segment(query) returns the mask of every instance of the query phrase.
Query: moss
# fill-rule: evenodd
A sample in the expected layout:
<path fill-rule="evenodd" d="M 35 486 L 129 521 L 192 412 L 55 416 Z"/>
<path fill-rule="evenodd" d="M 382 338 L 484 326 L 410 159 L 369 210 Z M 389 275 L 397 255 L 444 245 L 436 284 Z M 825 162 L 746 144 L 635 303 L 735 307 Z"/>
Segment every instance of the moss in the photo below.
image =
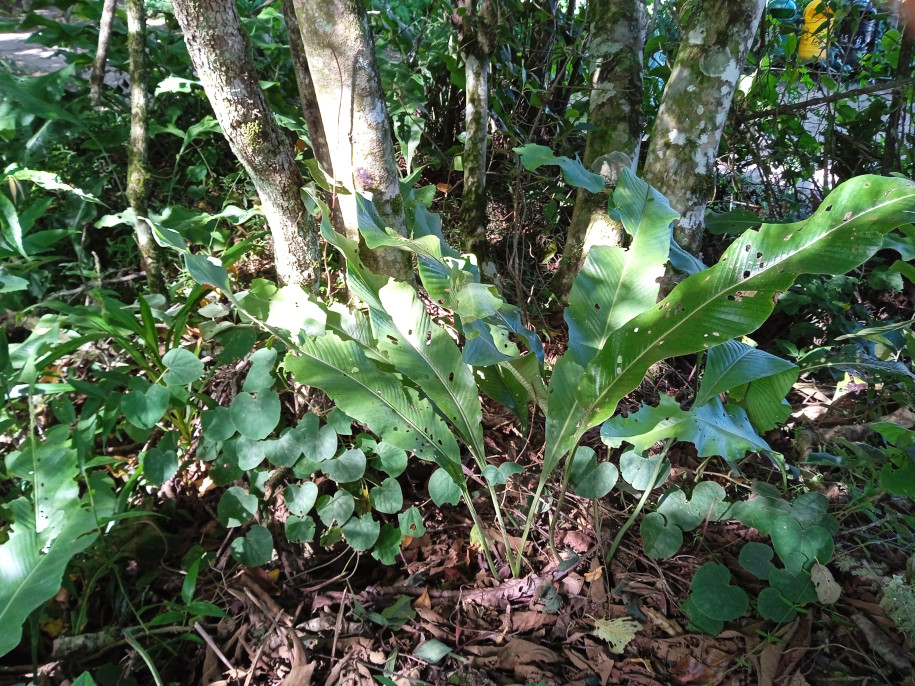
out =
<path fill-rule="evenodd" d="M 241 123 L 240 129 L 240 133 L 247 146 L 252 149 L 257 148 L 260 140 L 263 129 L 261 122 L 257 120 Z"/>

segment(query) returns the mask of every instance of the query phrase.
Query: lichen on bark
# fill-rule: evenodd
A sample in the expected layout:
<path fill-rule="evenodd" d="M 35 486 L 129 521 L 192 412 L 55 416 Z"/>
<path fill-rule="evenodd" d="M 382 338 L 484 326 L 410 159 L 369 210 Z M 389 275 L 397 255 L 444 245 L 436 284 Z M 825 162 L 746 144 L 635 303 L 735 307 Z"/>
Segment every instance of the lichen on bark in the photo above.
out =
<path fill-rule="evenodd" d="M 675 225 L 675 237 L 683 248 L 695 254 L 699 253 L 704 233 L 704 211 L 715 190 L 715 161 L 722 132 L 736 87 L 765 5 L 765 0 L 735 0 L 725 3 L 714 0 L 701 0 L 692 3 L 672 72 L 664 91 L 660 108 L 653 130 L 644 169 L 644 179 L 666 196 L 681 218 Z"/>

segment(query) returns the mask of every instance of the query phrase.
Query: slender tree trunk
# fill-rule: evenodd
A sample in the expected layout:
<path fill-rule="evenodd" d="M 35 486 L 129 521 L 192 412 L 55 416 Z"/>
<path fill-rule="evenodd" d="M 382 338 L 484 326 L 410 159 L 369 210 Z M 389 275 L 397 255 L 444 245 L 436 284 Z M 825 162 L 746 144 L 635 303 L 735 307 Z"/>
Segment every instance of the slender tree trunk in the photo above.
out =
<path fill-rule="evenodd" d="M 268 107 L 249 53 L 248 41 L 242 29 L 234 0 L 174 0 L 174 11 L 184 34 L 188 51 L 219 123 L 234 153 L 249 174 L 259 195 L 262 209 L 272 234 L 277 275 L 282 284 L 310 287 L 317 283 L 319 255 L 316 229 L 299 195 L 303 180 L 295 161 L 291 143 L 280 129 Z"/>
<path fill-rule="evenodd" d="M 588 118 L 589 124 L 594 127 L 587 136 L 583 165 L 600 174 L 613 186 L 624 166 L 636 169 L 643 127 L 642 101 L 643 97 L 642 79 L 645 14 L 642 0 L 592 0 L 590 49 L 592 90 Z M 594 194 L 579 189 L 557 278 L 559 285 L 557 292 L 563 298 L 567 295 L 591 244 L 620 245 L 624 233 L 620 224 L 610 218 L 607 207 L 609 198 L 603 193 Z"/>
<path fill-rule="evenodd" d="M 357 217 L 357 195 L 370 198 L 386 226 L 405 236 L 406 229 L 391 127 L 388 117 L 366 12 L 361 0 L 293 0 L 333 166 L 334 179 L 347 190 L 349 194 L 337 194 L 335 201 L 340 205 L 347 235 L 354 240 L 359 240 Z M 403 252 L 388 250 L 363 251 L 364 262 L 375 271 L 406 280 L 411 273 L 411 263 Z"/>
<path fill-rule="evenodd" d="M 907 98 L 911 92 L 911 88 L 900 88 L 893 91 L 885 132 L 884 145 L 884 153 L 882 159 L 881 170 L 884 175 L 889 174 L 894 171 L 901 171 L 898 148 L 900 123 Z M 915 28 L 907 23 L 907 16 L 899 16 L 902 34 L 896 70 L 896 79 L 907 78 L 911 73 L 913 49 L 915 45 Z"/>
<path fill-rule="evenodd" d="M 320 111 L 306 55 L 305 48 L 295 13 L 295 9 L 291 0 L 283 0 L 282 7 L 299 94 L 300 103 L 310 138 L 315 158 L 328 175 L 333 176 L 333 167 L 329 148 L 325 134 Z"/>
<path fill-rule="evenodd" d="M 101 13 L 97 50 L 90 77 L 90 99 L 92 106 L 98 108 L 100 105 L 101 89 L 104 79 L 113 22 L 115 17 L 117 0 L 105 0 Z"/>
<path fill-rule="evenodd" d="M 681 217 L 675 228 L 675 237 L 683 248 L 695 254 L 699 253 L 704 233 L 704 214 L 706 205 L 713 195 L 715 179 L 715 161 L 721 136 L 736 86 L 765 5 L 765 0 L 701 0 L 689 5 L 680 45 L 671 75 L 663 93 L 661 105 L 652 133 L 643 175 L 645 180 L 664 194 Z"/>
<path fill-rule="evenodd" d="M 282 0 L 283 15 L 287 30 L 291 55 L 295 71 L 300 103 L 310 139 L 314 156 L 321 168 L 329 178 L 334 178 L 332 159 L 326 137 L 319 107 L 303 41 L 292 0 Z M 331 221 L 335 230 L 345 234 L 345 227 L 339 205 L 335 203 L 332 193 L 325 193 L 325 199 L 332 208 Z"/>
<path fill-rule="evenodd" d="M 481 264 L 492 259 L 492 249 L 487 236 L 488 221 L 485 185 L 488 162 L 487 141 L 489 114 L 489 92 L 488 77 L 493 46 L 493 9 L 491 0 L 458 0 L 456 9 L 464 12 L 453 14 L 453 22 L 457 25 L 460 42 L 460 49 L 465 61 L 466 98 L 465 113 L 465 130 L 466 134 L 463 158 L 464 178 L 461 200 L 461 219 L 466 250 L 477 255 Z"/>
<path fill-rule="evenodd" d="M 127 187 L 126 192 L 129 203 L 134 213 L 134 228 L 144 270 L 150 291 L 168 296 L 163 274 L 160 250 L 145 219 L 148 213 L 147 192 L 148 166 L 148 103 L 146 49 L 145 41 L 146 29 L 146 15 L 143 0 L 126 0 L 126 10 L 128 26 L 128 42 L 131 102 L 131 126 L 128 153 Z"/>

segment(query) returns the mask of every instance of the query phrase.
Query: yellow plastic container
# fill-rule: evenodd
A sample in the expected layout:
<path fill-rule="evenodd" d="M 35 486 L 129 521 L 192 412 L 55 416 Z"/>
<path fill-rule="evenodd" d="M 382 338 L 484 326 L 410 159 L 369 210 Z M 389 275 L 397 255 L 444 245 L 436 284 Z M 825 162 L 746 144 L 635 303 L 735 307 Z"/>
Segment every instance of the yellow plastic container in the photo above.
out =
<path fill-rule="evenodd" d="M 798 58 L 803 61 L 821 60 L 826 58 L 827 52 L 827 37 L 828 29 L 822 28 L 824 23 L 829 22 L 833 16 L 825 1 L 813 0 L 805 9 L 803 15 L 804 20 L 798 47 Z"/>

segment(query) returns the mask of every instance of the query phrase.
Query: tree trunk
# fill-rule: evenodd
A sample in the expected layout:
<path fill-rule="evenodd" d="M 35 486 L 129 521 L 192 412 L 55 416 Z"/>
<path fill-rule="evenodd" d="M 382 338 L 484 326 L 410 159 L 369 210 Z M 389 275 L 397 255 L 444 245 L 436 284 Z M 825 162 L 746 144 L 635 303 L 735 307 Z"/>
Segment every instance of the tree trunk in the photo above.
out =
<path fill-rule="evenodd" d="M 97 50 L 90 77 L 90 101 L 93 107 L 99 108 L 101 88 L 104 81 L 105 72 L 111 36 L 111 32 L 116 10 L 116 0 L 105 0 L 101 14 Z"/>
<path fill-rule="evenodd" d="M 643 97 L 642 79 L 645 15 L 642 0 L 595 0 L 589 8 L 592 18 L 590 40 L 592 90 L 588 118 L 589 125 L 596 127 L 588 133 L 583 164 L 592 171 L 603 174 L 610 185 L 614 185 L 623 167 L 628 166 L 634 171 L 638 162 L 643 125 L 642 101 Z M 591 244 L 619 245 L 624 237 L 621 225 L 610 218 L 607 210 L 608 198 L 604 193 L 595 194 L 579 189 L 557 278 L 559 285 L 557 292 L 562 299 L 567 295 Z"/>
<path fill-rule="evenodd" d="M 645 180 L 664 194 L 681 217 L 675 228 L 675 238 L 684 249 L 698 256 L 704 233 L 704 214 L 706 205 L 713 195 L 715 180 L 715 161 L 721 136 L 736 86 L 765 5 L 765 0 L 702 0 L 688 5 L 679 49 L 672 72 L 663 94 L 661 104 L 652 133 L 643 175 Z"/>
<path fill-rule="evenodd" d="M 310 139 L 315 158 L 328 175 L 333 176 L 333 168 L 330 152 L 324 130 L 319 107 L 306 55 L 302 37 L 291 0 L 283 0 L 282 7 L 299 94 L 300 103 Z"/>
<path fill-rule="evenodd" d="M 283 0 L 282 7 L 284 20 L 287 30 L 290 50 L 295 72 L 301 107 L 308 131 L 314 156 L 323 171 L 329 178 L 333 178 L 333 164 L 323 125 L 319 106 L 306 55 L 305 48 L 293 5 L 292 0 Z M 325 193 L 325 200 L 332 209 L 331 221 L 335 230 L 345 234 L 345 227 L 339 205 L 335 203 L 332 193 Z"/>
<path fill-rule="evenodd" d="M 145 219 L 148 213 L 147 192 L 148 164 L 148 105 L 146 47 L 145 43 L 146 29 L 146 14 L 143 0 L 126 0 L 126 9 L 128 28 L 129 71 L 131 99 L 131 126 L 128 153 L 127 186 L 126 192 L 129 203 L 134 213 L 134 228 L 141 258 L 141 264 L 146 274 L 147 283 L 151 292 L 168 296 L 162 269 L 160 250 Z"/>
<path fill-rule="evenodd" d="M 249 53 L 248 41 L 242 29 L 234 0 L 174 0 L 174 12 L 182 29 L 190 56 L 219 123 L 233 151 L 252 179 L 273 238 L 277 277 L 282 284 L 309 287 L 317 283 L 319 258 L 317 232 L 299 194 L 303 179 L 295 161 L 291 143 L 280 129 L 268 107 Z"/>
<path fill-rule="evenodd" d="M 895 171 L 901 171 L 898 148 L 899 138 L 899 131 L 903 110 L 911 92 L 911 88 L 900 88 L 893 91 L 890 106 L 890 111 L 885 129 L 884 150 L 881 167 L 881 173 L 887 175 Z M 899 17 L 902 35 L 895 74 L 896 78 L 907 78 L 911 73 L 913 49 L 915 42 L 915 28 L 907 22 L 907 16 L 903 15 Z"/>
<path fill-rule="evenodd" d="M 487 237 L 488 221 L 485 185 L 488 162 L 487 141 L 489 114 L 489 94 L 488 77 L 493 46 L 493 11 L 491 0 L 458 0 L 457 9 L 463 9 L 463 14 L 453 14 L 453 21 L 458 27 L 460 49 L 465 61 L 466 98 L 465 113 L 465 130 L 466 134 L 463 158 L 464 178 L 461 202 L 461 219 L 466 250 L 476 255 L 481 263 L 491 261 L 492 249 Z"/>
<path fill-rule="evenodd" d="M 356 195 L 370 198 L 386 226 L 405 236 L 406 230 L 391 128 L 387 113 L 366 12 L 361 0 L 293 0 L 333 166 L 334 179 L 347 190 L 349 194 L 337 194 L 335 201 L 340 205 L 347 235 L 354 240 L 359 240 Z M 410 261 L 403 252 L 387 249 L 362 252 L 364 261 L 374 271 L 405 279 L 411 274 Z"/>

